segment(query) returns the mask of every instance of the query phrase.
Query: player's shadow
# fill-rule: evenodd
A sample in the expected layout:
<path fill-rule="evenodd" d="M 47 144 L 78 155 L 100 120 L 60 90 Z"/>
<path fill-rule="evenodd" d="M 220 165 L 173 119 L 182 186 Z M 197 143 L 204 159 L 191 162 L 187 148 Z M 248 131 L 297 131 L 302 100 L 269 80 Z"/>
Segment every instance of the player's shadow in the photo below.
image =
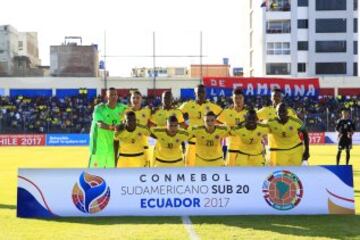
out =
<path fill-rule="evenodd" d="M 14 205 L 0 204 L 0 209 L 6 209 L 15 210 L 16 208 L 16 206 Z"/>
<path fill-rule="evenodd" d="M 360 237 L 360 215 L 335 215 L 331 215 L 327 216 L 323 215 L 321 216 L 235 216 L 213 217 L 191 217 L 192 223 L 196 225 L 207 224 L 220 224 L 238 228 L 245 230 L 258 230 L 275 233 L 284 234 L 295 236 L 312 237 L 324 237 L 342 239 L 346 239 Z"/>

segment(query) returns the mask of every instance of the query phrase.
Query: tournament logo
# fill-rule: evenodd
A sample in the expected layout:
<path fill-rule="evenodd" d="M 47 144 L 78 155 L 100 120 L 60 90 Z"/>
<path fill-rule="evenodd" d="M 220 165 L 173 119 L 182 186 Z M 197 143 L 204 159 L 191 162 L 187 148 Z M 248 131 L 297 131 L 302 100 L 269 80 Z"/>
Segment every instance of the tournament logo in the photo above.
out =
<path fill-rule="evenodd" d="M 79 178 L 79 182 L 74 185 L 72 193 L 72 200 L 75 205 L 81 212 L 93 214 L 101 211 L 107 206 L 110 199 L 110 189 L 107 185 L 103 178 L 83 172 Z"/>
<path fill-rule="evenodd" d="M 264 182 L 262 187 L 265 201 L 273 208 L 279 210 L 289 210 L 295 208 L 300 202 L 303 196 L 303 186 L 300 180 L 296 175 L 289 171 L 284 170 L 280 170 L 275 172 L 268 177 Z"/>

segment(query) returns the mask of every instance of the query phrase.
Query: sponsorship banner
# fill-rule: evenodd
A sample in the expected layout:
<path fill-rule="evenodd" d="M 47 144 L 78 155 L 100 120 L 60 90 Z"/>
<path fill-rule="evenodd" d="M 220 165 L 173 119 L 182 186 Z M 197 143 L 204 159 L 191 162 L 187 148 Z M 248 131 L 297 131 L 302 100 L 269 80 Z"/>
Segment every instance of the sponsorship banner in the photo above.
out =
<path fill-rule="evenodd" d="M 274 215 L 355 214 L 354 201 L 353 174 L 351 166 L 312 166 L 310 167 L 252 167 L 244 168 L 236 167 L 226 168 L 222 167 L 204 168 L 155 168 L 103 169 L 20 169 L 18 173 L 17 208 L 17 216 L 42 218 L 61 217 L 136 216 L 169 216 L 202 215 Z"/>
<path fill-rule="evenodd" d="M 330 144 L 337 144 L 338 142 L 338 133 L 336 132 L 326 132 L 325 135 L 325 143 Z M 360 144 L 360 132 L 355 132 L 352 137 L 352 143 L 355 144 Z"/>
<path fill-rule="evenodd" d="M 309 132 L 309 136 L 310 144 L 325 144 L 325 133 L 323 132 L 316 133 L 314 132 Z"/>
<path fill-rule="evenodd" d="M 6 135 L 0 135 L 0 146 L 45 146 L 45 135 L 43 134 L 10 134 Z"/>
<path fill-rule="evenodd" d="M 232 89 L 239 87 L 243 89 L 245 95 L 249 96 L 266 95 L 270 95 L 272 89 L 276 88 L 282 90 L 286 96 L 291 97 L 295 97 L 299 96 L 304 97 L 317 97 L 320 87 L 318 78 L 297 79 L 285 78 L 257 78 L 253 77 L 249 78 L 245 77 L 203 77 L 203 83 L 207 89 L 207 94 L 210 96 L 232 96 Z"/>
<path fill-rule="evenodd" d="M 46 145 L 49 146 L 85 146 L 89 145 L 89 134 L 47 134 L 46 137 Z"/>

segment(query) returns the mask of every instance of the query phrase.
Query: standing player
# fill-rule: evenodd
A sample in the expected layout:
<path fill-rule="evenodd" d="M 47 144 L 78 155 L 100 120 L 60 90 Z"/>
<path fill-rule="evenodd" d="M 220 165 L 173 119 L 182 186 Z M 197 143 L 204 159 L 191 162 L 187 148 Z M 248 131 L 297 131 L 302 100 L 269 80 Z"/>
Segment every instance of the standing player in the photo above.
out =
<path fill-rule="evenodd" d="M 205 125 L 201 126 L 193 127 L 189 135 L 196 139 L 196 146 L 195 150 L 196 156 L 194 166 L 224 166 L 224 162 L 222 148 L 222 140 L 229 135 L 229 131 L 228 127 L 224 126 L 219 126 L 215 125 L 216 121 L 216 114 L 211 111 L 205 115 L 204 120 Z"/>
<path fill-rule="evenodd" d="M 342 150 L 346 150 L 346 165 L 349 165 L 350 157 L 350 151 L 352 147 L 352 136 L 355 130 L 355 125 L 351 119 L 350 118 L 350 114 L 349 109 L 343 109 L 342 112 L 342 118 L 337 121 L 336 130 L 338 133 L 338 150 L 336 160 L 337 165 L 339 165 L 341 156 Z"/>
<path fill-rule="evenodd" d="M 180 110 L 173 107 L 173 97 L 171 91 L 166 91 L 162 93 L 162 106 L 158 109 L 151 115 L 151 120 L 150 118 L 151 125 L 154 125 L 158 127 L 166 127 L 167 125 L 167 121 L 170 116 L 176 116 L 178 122 L 181 126 L 185 128 L 186 127 L 182 113 Z"/>
<path fill-rule="evenodd" d="M 277 105 L 283 102 L 283 94 L 281 90 L 279 89 L 273 89 L 271 93 L 271 99 L 272 105 L 264 107 L 257 111 L 257 114 L 259 121 L 266 121 L 272 119 L 273 119 L 277 116 L 276 109 Z M 288 107 L 288 116 L 291 117 L 297 118 L 297 115 L 294 109 Z"/>
<path fill-rule="evenodd" d="M 121 144 L 119 150 L 119 158 L 117 162 L 117 166 L 121 168 L 132 167 L 146 167 L 147 163 L 144 156 L 144 152 L 143 137 L 150 135 L 150 130 L 146 127 L 136 123 L 136 114 L 132 111 L 128 111 L 125 115 L 125 123 L 118 126 L 116 130 L 117 130 L 115 134 L 115 139 L 119 140 Z"/>
<path fill-rule="evenodd" d="M 189 127 L 202 126 L 204 125 L 203 118 L 207 112 L 212 111 L 215 115 L 215 116 L 219 115 L 222 110 L 219 106 L 211 102 L 206 99 L 206 90 L 204 85 L 200 84 L 195 89 L 196 100 L 191 100 L 184 103 L 179 108 L 182 112 L 184 114 L 184 118 L 188 120 Z M 196 142 L 195 139 L 190 139 L 189 142 L 186 154 L 185 160 L 187 166 L 194 166 Z"/>
<path fill-rule="evenodd" d="M 154 150 L 154 167 L 177 167 L 184 166 L 184 160 L 182 148 L 182 142 L 188 141 L 189 137 L 189 133 L 185 130 L 178 128 L 179 124 L 176 116 L 173 115 L 168 118 L 166 127 L 159 127 L 151 128 L 152 135 L 157 141 Z"/>
<path fill-rule="evenodd" d="M 244 96 L 241 88 L 236 88 L 233 92 L 232 98 L 233 102 L 232 106 L 223 110 L 217 119 L 220 123 L 224 124 L 229 127 L 234 127 L 244 121 L 244 117 L 247 111 L 244 105 Z M 238 136 L 231 136 L 228 138 L 229 142 L 228 148 L 226 156 L 226 166 L 235 166 L 235 161 L 237 154 L 240 140 Z"/>
<path fill-rule="evenodd" d="M 270 156 L 271 165 L 275 166 L 304 165 L 308 165 L 307 161 L 310 156 L 309 153 L 309 139 L 308 134 L 304 126 L 302 121 L 296 118 L 288 116 L 288 108 L 284 103 L 280 103 L 277 107 L 277 117 L 274 119 L 268 121 L 268 125 L 270 130 L 269 138 Z M 303 133 L 303 142 L 299 136 L 299 132 Z"/>
<path fill-rule="evenodd" d="M 147 107 L 142 107 L 142 96 L 140 92 L 136 90 L 131 93 L 130 100 L 131 105 L 130 106 L 129 111 L 131 111 L 135 112 L 136 116 L 136 120 L 138 124 L 148 127 L 151 116 L 151 109 Z M 144 153 L 145 159 L 148 165 L 150 165 L 151 157 L 150 153 L 149 152 L 149 148 L 148 137 L 144 136 L 142 138 L 144 150 Z"/>
<path fill-rule="evenodd" d="M 264 145 L 263 147 L 262 141 L 267 135 L 269 133 L 269 129 L 267 125 L 259 123 L 257 123 L 257 117 L 255 109 L 249 109 L 245 116 L 245 121 L 231 130 L 230 134 L 239 138 L 238 150 L 237 151 L 234 166 L 263 166 L 265 162 L 265 159 L 263 155 Z"/>
<path fill-rule="evenodd" d="M 93 117 L 90 134 L 90 156 L 89 167 L 107 168 L 111 168 L 115 167 L 115 161 L 117 154 L 118 146 L 118 142 L 114 140 L 114 134 L 115 126 L 121 122 L 122 115 L 126 109 L 126 105 L 118 103 L 118 97 L 117 92 L 115 88 L 110 88 L 106 93 L 107 103 L 101 103 L 95 106 L 93 114 Z"/>

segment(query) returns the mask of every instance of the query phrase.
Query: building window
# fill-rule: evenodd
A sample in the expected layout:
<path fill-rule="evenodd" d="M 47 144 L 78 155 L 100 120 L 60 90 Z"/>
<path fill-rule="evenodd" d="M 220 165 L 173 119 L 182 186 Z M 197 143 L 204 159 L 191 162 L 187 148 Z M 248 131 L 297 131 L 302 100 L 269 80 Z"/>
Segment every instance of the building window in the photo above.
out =
<path fill-rule="evenodd" d="M 290 33 L 291 31 L 291 24 L 290 20 L 277 20 L 273 21 L 268 21 L 267 24 L 267 33 L 271 34 L 282 33 Z"/>
<path fill-rule="evenodd" d="M 298 0 L 298 6 L 301 7 L 307 7 L 308 5 L 308 0 Z"/>
<path fill-rule="evenodd" d="M 253 27 L 252 21 L 253 17 L 253 12 L 251 12 L 250 15 L 250 20 L 249 18 L 250 24 L 250 29 L 254 28 Z"/>
<path fill-rule="evenodd" d="M 346 19 L 316 19 L 316 33 L 346 33 L 347 30 L 346 25 Z"/>
<path fill-rule="evenodd" d="M 353 29 L 354 33 L 357 33 L 358 31 L 358 19 L 356 18 L 354 18 L 354 22 Z"/>
<path fill-rule="evenodd" d="M 308 27 L 308 20 L 306 19 L 299 19 L 298 22 L 298 28 L 301 29 L 307 29 Z"/>
<path fill-rule="evenodd" d="M 267 44 L 267 55 L 289 55 L 290 53 L 290 43 L 288 42 L 270 42 L 268 43 Z"/>
<path fill-rule="evenodd" d="M 267 63 L 266 66 L 266 74 L 269 75 L 289 75 L 291 72 L 291 64 L 289 63 Z"/>
<path fill-rule="evenodd" d="M 23 41 L 18 41 L 18 49 L 19 51 L 23 50 Z"/>
<path fill-rule="evenodd" d="M 353 64 L 353 76 L 358 76 L 358 64 L 359 63 L 355 62 Z"/>
<path fill-rule="evenodd" d="M 346 10 L 346 0 L 316 0 L 316 9 L 317 11 L 321 11 L 326 10 L 324 11 L 341 10 Z"/>
<path fill-rule="evenodd" d="M 301 51 L 307 51 L 308 49 L 308 41 L 298 41 L 298 50 Z"/>
<path fill-rule="evenodd" d="M 359 10 L 358 9 L 358 0 L 354 0 L 353 5 L 354 12 L 355 11 Z"/>
<path fill-rule="evenodd" d="M 253 45 L 253 32 L 250 32 L 250 37 L 249 41 L 250 49 L 252 49 Z"/>
<path fill-rule="evenodd" d="M 354 41 L 353 44 L 353 54 L 356 55 L 358 54 L 358 41 Z"/>
<path fill-rule="evenodd" d="M 316 41 L 316 52 L 319 53 L 323 53 L 340 52 L 346 52 L 346 41 Z"/>
<path fill-rule="evenodd" d="M 331 63 L 316 63 L 316 74 L 322 75 L 325 74 L 346 74 L 346 62 L 333 62 Z"/>
<path fill-rule="evenodd" d="M 298 72 L 306 72 L 306 63 L 298 63 Z"/>
<path fill-rule="evenodd" d="M 254 67 L 253 66 L 253 51 L 251 51 L 250 54 L 250 68 Z"/>

